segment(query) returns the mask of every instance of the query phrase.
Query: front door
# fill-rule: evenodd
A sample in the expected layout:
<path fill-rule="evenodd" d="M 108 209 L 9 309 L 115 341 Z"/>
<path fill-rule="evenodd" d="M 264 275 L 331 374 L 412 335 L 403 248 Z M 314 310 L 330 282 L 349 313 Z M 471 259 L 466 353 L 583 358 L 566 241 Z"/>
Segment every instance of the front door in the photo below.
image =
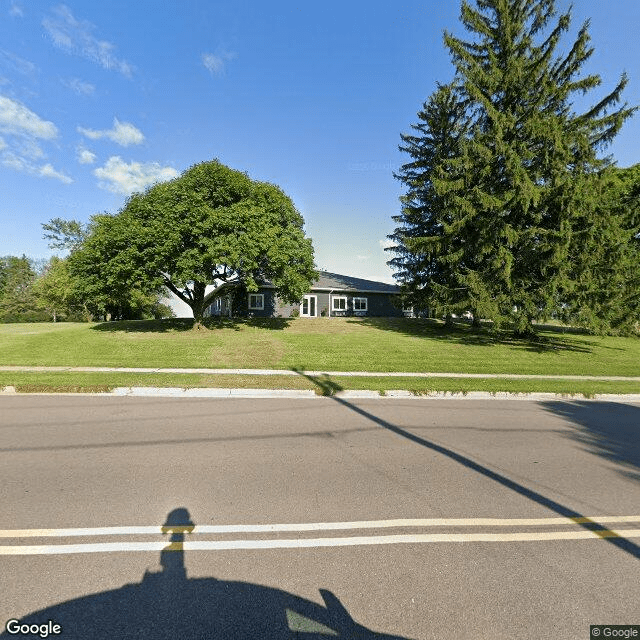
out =
<path fill-rule="evenodd" d="M 302 317 L 317 317 L 317 295 L 305 295 L 302 302 L 301 306 L 300 315 Z"/>

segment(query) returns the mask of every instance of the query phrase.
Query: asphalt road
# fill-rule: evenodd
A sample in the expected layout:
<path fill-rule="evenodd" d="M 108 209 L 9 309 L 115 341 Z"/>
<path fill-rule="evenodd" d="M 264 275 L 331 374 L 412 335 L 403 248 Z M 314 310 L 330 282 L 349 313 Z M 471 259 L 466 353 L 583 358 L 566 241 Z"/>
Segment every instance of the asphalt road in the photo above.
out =
<path fill-rule="evenodd" d="M 371 400 L 235 400 L 41 396 L 0 396 L 0 637 L 26 637 L 4 631 L 7 619 L 50 626 L 35 637 L 86 638 L 421 638 L 588 639 L 590 624 L 640 624 L 640 405 L 583 401 Z"/>

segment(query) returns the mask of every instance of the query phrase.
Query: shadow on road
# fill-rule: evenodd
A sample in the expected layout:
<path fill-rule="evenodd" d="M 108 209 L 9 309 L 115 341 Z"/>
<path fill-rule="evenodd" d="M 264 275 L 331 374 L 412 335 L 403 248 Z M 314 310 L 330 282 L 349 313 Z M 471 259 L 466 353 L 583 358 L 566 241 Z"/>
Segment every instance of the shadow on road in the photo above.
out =
<path fill-rule="evenodd" d="M 628 553 L 634 557 L 640 560 L 640 546 L 625 538 L 612 532 L 602 525 L 590 520 L 582 514 L 512 480 L 454 451 L 436 443 L 425 439 L 395 425 L 365 410 L 342 398 L 325 393 L 326 382 L 298 371 L 298 373 L 318 385 L 325 395 L 330 395 L 333 400 L 383 428 L 424 447 L 443 455 L 469 469 L 474 471 L 516 493 L 551 510 L 560 515 L 571 519 L 584 528 L 593 532 L 611 544 Z M 640 410 L 636 410 L 639 416 Z"/>
<path fill-rule="evenodd" d="M 140 583 L 126 585 L 121 588 L 64 602 L 22 617 L 21 625 L 45 624 L 50 620 L 63 628 L 60 637 L 66 640 L 122 640 L 146 638 L 157 640 L 197 639 L 208 640 L 279 640 L 299 638 L 314 640 L 332 638 L 356 640 L 404 640 L 398 636 L 376 633 L 355 622 L 337 597 L 331 591 L 319 589 L 324 602 L 323 606 L 278 589 L 245 582 L 224 581 L 213 578 L 187 578 L 184 560 L 184 539 L 195 527 L 186 508 L 178 508 L 169 513 L 161 532 L 170 534 L 169 544 L 161 551 L 162 572 L 146 573 Z M 22 637 L 5 631 L 0 638 Z"/>
<path fill-rule="evenodd" d="M 576 400 L 572 401 L 541 403 L 546 410 L 571 422 L 573 430 L 567 435 L 582 445 L 589 452 L 602 457 L 618 465 L 622 474 L 636 481 L 640 481 L 640 407 L 627 404 L 611 402 L 593 402 Z"/>

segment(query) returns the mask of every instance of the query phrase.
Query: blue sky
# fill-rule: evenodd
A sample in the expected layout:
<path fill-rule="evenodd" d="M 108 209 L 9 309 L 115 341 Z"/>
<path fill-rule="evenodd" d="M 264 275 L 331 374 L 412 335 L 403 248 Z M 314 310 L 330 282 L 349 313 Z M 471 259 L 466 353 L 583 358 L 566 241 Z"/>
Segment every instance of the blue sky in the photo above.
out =
<path fill-rule="evenodd" d="M 149 0 L 69 1 L 63 4 L 41 0 L 0 0 L 0 255 L 25 254 L 36 259 L 51 256 L 39 225 L 55 217 L 87 221 L 93 213 L 118 211 L 128 194 L 160 179 L 171 178 L 197 162 L 214 158 L 257 179 L 277 183 L 290 195 L 306 221 L 306 233 L 313 239 L 317 265 L 330 271 L 379 280 L 392 281 L 383 250 L 386 235 L 392 231 L 402 187 L 391 175 L 406 159 L 398 150 L 399 134 L 407 131 L 437 81 L 447 82 L 453 71 L 441 39 L 444 28 L 462 36 L 458 0 L 385 2 L 350 0 L 315 3 L 274 0 L 270 2 Z M 590 103 L 614 86 L 624 69 L 631 78 L 624 98 L 631 104 L 640 104 L 640 3 L 636 0 L 574 0 L 573 37 L 583 21 L 590 17 L 594 54 L 585 70 L 602 74 L 603 86 Z M 628 123 L 610 150 L 621 167 L 640 162 L 640 115 Z"/>

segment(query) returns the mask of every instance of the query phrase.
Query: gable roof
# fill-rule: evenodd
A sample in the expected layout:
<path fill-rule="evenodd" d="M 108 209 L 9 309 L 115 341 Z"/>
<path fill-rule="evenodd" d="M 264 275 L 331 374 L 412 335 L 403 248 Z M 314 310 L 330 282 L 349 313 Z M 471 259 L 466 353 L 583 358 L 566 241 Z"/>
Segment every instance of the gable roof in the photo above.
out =
<path fill-rule="evenodd" d="M 319 270 L 319 278 L 310 286 L 310 291 L 354 292 L 383 293 L 396 294 L 400 294 L 400 287 L 396 285 L 353 277 Z M 225 288 L 234 287 L 238 285 L 238 280 L 231 280 L 220 285 L 205 296 L 205 305 L 210 303 L 211 300 Z M 265 280 L 258 283 L 259 287 L 266 288 L 273 288 L 272 282 Z"/>
<path fill-rule="evenodd" d="M 339 290 L 359 292 L 400 293 L 400 288 L 396 285 L 338 274 L 323 271 L 319 271 L 319 279 L 311 285 L 311 290 Z"/>

